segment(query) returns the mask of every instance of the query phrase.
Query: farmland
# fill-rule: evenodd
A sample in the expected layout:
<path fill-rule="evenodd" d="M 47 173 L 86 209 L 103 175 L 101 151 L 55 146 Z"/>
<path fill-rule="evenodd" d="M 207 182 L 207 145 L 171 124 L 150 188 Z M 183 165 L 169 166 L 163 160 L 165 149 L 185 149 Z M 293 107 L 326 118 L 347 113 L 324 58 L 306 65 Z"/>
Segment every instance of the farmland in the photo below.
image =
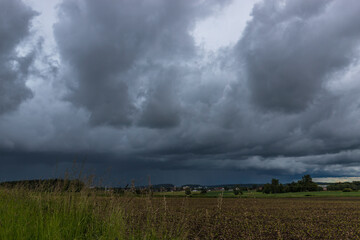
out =
<path fill-rule="evenodd" d="M 201 194 L 200 192 L 192 192 L 191 197 L 194 198 L 216 198 L 221 196 L 224 198 L 303 198 L 316 197 L 320 198 L 325 197 L 360 197 L 360 191 L 345 192 L 339 191 L 329 191 L 307 192 L 291 192 L 287 193 L 269 194 L 263 194 L 262 192 L 250 191 L 246 191 L 241 195 L 235 196 L 232 191 L 210 191 L 205 194 Z M 174 197 L 186 197 L 184 191 L 179 192 L 162 192 L 156 193 L 157 196 Z"/>
<path fill-rule="evenodd" d="M 145 195 L 139 196 L 127 194 L 121 196 L 113 193 L 102 193 L 85 190 L 78 192 L 42 192 L 19 189 L 0 189 L 0 239 L 137 239 L 359 239 L 360 233 L 360 199 L 357 192 L 349 193 L 342 193 L 349 195 L 339 196 L 340 192 L 315 192 L 306 197 L 301 197 L 309 193 L 293 193 L 298 196 L 278 197 L 274 194 L 248 193 L 236 198 L 230 198 L 230 193 L 226 192 L 220 196 L 199 198 L 194 195 L 190 197 L 170 197 Z"/>

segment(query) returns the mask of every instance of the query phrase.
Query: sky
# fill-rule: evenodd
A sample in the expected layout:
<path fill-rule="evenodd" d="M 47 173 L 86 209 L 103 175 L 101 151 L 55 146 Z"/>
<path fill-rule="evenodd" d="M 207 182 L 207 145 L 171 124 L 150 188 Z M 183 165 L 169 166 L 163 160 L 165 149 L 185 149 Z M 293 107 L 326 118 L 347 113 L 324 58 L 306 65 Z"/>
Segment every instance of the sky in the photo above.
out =
<path fill-rule="evenodd" d="M 197 0 L 191 1 L 165 0 L 0 0 L 0 181 L 60 177 L 67 171 L 77 174 L 92 174 L 107 184 L 118 185 L 129 183 L 132 179 L 139 184 L 145 184 L 150 176 L 152 183 L 188 184 L 263 183 L 277 177 L 282 183 L 296 180 L 307 173 L 316 178 L 357 177 L 360 173 L 360 83 L 359 79 L 360 33 L 360 2 L 353 0 L 345 2 L 338 0 L 265 0 Z"/>

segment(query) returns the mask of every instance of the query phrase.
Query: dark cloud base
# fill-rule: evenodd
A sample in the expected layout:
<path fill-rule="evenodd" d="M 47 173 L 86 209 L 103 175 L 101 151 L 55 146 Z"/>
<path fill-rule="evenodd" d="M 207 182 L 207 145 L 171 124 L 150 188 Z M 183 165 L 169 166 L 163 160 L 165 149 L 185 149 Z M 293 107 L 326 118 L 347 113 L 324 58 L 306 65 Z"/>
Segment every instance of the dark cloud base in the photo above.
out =
<path fill-rule="evenodd" d="M 188 183 L 207 184 L 250 183 L 264 183 L 269 181 L 273 178 L 278 178 L 283 182 L 290 182 L 301 178 L 305 173 L 309 173 L 314 177 L 325 177 L 330 175 L 335 177 L 356 176 L 350 170 L 347 174 L 335 167 L 340 165 L 344 169 L 358 166 L 357 156 L 360 155 L 360 151 L 352 154 L 348 153 L 335 154 L 282 159 L 283 157 L 271 159 L 262 158 L 257 164 L 253 164 L 256 159 L 248 159 L 220 160 L 215 156 L 196 157 L 192 156 L 184 156 L 160 161 L 158 156 L 150 159 L 149 155 L 143 156 L 117 156 L 110 154 L 66 153 L 16 152 L 2 151 L 0 160 L 1 168 L 0 172 L 2 181 L 45 178 L 64 177 L 68 175 L 75 177 L 95 176 L 95 183 L 116 186 L 124 186 L 133 180 L 140 185 L 147 184 L 149 176 L 153 184 L 166 183 L 171 183 L 179 185 Z M 291 165 L 300 162 L 305 165 L 311 165 L 313 169 L 305 171 L 292 172 L 281 164 L 274 165 L 273 162 L 283 162 Z M 325 165 L 330 169 L 323 169 Z"/>

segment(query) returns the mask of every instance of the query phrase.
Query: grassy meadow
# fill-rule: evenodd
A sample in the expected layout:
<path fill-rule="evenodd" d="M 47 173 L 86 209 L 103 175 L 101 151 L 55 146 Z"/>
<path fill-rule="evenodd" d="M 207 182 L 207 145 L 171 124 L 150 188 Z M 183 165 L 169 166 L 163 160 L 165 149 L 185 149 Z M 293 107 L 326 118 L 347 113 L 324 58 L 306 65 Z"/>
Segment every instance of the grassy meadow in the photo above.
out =
<path fill-rule="evenodd" d="M 73 191 L 45 191 L 31 190 L 18 187 L 12 189 L 0 188 L 0 240 L 25 239 L 50 239 L 54 240 L 81 239 L 228 239 L 360 239 L 360 194 L 356 192 L 345 193 L 341 192 L 321 192 L 301 193 L 267 194 L 248 192 L 234 198 L 231 192 L 208 192 L 207 194 L 193 193 L 191 197 L 185 197 L 184 192 L 166 193 L 159 193 L 140 195 L 129 193 L 121 195 L 109 192 L 101 192 L 85 188 L 79 192 Z"/>

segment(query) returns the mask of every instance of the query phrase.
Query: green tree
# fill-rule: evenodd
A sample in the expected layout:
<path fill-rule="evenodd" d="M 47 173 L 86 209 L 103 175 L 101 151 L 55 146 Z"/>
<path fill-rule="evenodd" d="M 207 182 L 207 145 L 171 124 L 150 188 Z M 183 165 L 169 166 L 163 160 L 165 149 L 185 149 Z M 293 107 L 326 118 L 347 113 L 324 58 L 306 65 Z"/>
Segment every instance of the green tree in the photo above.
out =
<path fill-rule="evenodd" d="M 263 193 L 268 194 L 269 194 L 273 191 L 272 190 L 271 184 L 265 184 L 263 188 Z"/>
<path fill-rule="evenodd" d="M 185 193 L 187 196 L 191 195 L 191 191 L 190 187 L 186 187 L 185 189 Z"/>
<path fill-rule="evenodd" d="M 280 191 L 279 179 L 277 179 L 273 178 L 271 182 L 271 193 L 279 193 Z"/>
<path fill-rule="evenodd" d="M 301 191 L 316 191 L 318 190 L 318 186 L 314 181 L 313 183 L 312 179 L 310 175 L 304 175 L 300 181 L 298 182 L 301 186 Z"/>

